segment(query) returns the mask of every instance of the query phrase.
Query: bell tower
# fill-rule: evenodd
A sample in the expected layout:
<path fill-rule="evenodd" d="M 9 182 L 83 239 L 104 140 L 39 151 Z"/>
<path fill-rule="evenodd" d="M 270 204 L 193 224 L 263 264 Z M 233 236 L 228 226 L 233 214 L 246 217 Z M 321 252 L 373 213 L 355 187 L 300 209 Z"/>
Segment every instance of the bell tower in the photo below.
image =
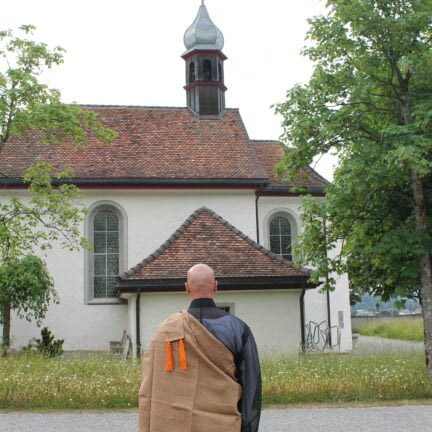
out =
<path fill-rule="evenodd" d="M 227 58 L 221 51 L 224 44 L 224 40 L 222 32 L 218 29 L 212 21 L 203 0 L 197 15 L 191 26 L 186 31 L 184 35 L 184 42 L 186 50 L 182 57 L 185 61 L 186 73 L 186 84 L 185 88 L 187 95 L 187 106 L 200 116 L 210 115 L 215 116 L 219 115 L 225 110 L 225 92 L 227 89 L 224 84 L 224 67 L 223 62 Z"/>

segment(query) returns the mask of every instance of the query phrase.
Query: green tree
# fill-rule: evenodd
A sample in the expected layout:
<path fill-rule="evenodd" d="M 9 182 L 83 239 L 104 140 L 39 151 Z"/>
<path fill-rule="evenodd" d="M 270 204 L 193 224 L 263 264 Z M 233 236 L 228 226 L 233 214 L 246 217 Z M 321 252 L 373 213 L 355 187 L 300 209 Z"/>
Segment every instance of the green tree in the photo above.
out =
<path fill-rule="evenodd" d="M 33 318 L 40 324 L 41 319 L 45 316 L 48 306 L 51 301 L 58 302 L 57 297 L 54 287 L 53 281 L 49 274 L 45 264 L 40 258 L 33 255 L 27 255 L 21 258 L 9 258 L 3 262 L 0 268 L 0 304 L 5 305 L 0 312 L 0 321 L 4 323 L 10 320 L 10 311 L 14 309 L 21 319 L 25 318 L 30 322 Z M 3 355 L 5 355 L 9 344 L 8 334 L 4 334 Z"/>
<path fill-rule="evenodd" d="M 87 245 L 80 235 L 79 225 L 86 210 L 75 203 L 81 192 L 69 181 L 74 173 L 69 169 L 61 173 L 53 173 L 50 164 L 42 162 L 29 168 L 22 180 L 29 185 L 27 198 L 23 200 L 18 193 L 13 194 L 11 199 L 4 198 L 0 204 L 0 322 L 3 326 L 3 345 L 6 350 L 10 342 L 10 314 L 12 309 L 29 319 L 33 317 L 39 322 L 44 316 L 49 302 L 55 298 L 52 282 L 42 261 L 34 256 L 58 241 L 62 246 L 73 250 Z M 20 26 L 20 36 L 15 36 L 11 30 L 0 31 L 0 156 L 5 145 L 13 145 L 13 137 L 36 131 L 49 146 L 61 141 L 67 141 L 74 145 L 86 145 L 90 137 L 109 143 L 117 134 L 113 131 L 105 128 L 99 121 L 96 114 L 89 110 L 83 110 L 79 106 L 61 103 L 59 91 L 48 87 L 41 79 L 43 72 L 63 62 L 63 48 L 50 49 L 46 44 L 32 40 L 33 26 Z"/>
<path fill-rule="evenodd" d="M 300 241 L 303 262 L 315 264 L 327 259 L 325 267 L 339 272 L 347 271 L 354 289 L 379 295 L 384 299 L 392 295 L 409 296 L 420 295 L 424 313 L 426 362 L 428 373 L 432 378 L 432 316 L 431 239 L 432 107 L 432 0 L 327 0 L 328 14 L 311 19 L 308 35 L 310 46 L 303 51 L 314 63 L 314 71 L 307 85 L 297 85 L 288 91 L 287 101 L 276 108 L 284 116 L 282 140 L 286 143 L 285 160 L 279 170 L 295 177 L 301 167 L 312 162 L 315 156 L 331 152 L 338 155 L 340 164 L 335 173 L 333 184 L 326 189 L 326 203 L 316 208 L 306 205 L 306 229 Z M 328 221 L 325 241 L 313 230 L 314 224 L 323 220 Z M 336 239 L 342 240 L 342 247 L 336 258 L 326 258 L 322 252 L 332 250 Z M 318 267 L 317 277 L 323 276 Z"/>

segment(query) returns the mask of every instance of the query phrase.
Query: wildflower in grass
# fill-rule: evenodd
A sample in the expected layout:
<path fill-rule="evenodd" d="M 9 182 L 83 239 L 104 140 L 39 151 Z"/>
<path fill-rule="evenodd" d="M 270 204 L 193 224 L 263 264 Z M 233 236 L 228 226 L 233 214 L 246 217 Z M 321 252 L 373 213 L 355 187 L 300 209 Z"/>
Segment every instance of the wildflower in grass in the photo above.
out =
<path fill-rule="evenodd" d="M 432 386 L 426 378 L 423 365 L 424 357 L 420 352 L 397 356 L 381 354 L 366 357 L 356 356 L 337 356 L 294 358 L 263 359 L 262 364 L 264 403 L 272 403 L 354 401 L 362 401 L 420 398 L 432 397 Z M 137 394 L 140 381 L 140 363 L 99 358 L 84 361 L 77 359 L 52 361 L 35 357 L 30 363 L 25 357 L 16 356 L 12 358 L 0 359 L 0 408 L 20 408 L 25 409 L 36 408 L 122 408 L 137 406 Z"/>

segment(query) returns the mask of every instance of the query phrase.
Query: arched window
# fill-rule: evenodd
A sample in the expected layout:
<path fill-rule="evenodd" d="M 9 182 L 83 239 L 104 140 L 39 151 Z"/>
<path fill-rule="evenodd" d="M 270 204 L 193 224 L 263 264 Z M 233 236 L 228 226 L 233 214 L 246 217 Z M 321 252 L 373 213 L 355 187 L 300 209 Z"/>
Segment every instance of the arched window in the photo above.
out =
<path fill-rule="evenodd" d="M 195 80 L 195 66 L 194 62 L 191 62 L 189 66 L 189 83 L 193 83 Z"/>
<path fill-rule="evenodd" d="M 270 250 L 274 253 L 285 259 L 292 261 L 292 232 L 291 225 L 289 219 L 285 216 L 280 214 L 276 214 L 270 221 L 269 228 L 269 238 Z"/>
<path fill-rule="evenodd" d="M 211 61 L 207 59 L 203 61 L 203 77 L 204 81 L 212 81 L 212 68 Z"/>
<path fill-rule="evenodd" d="M 116 297 L 116 279 L 119 274 L 127 269 L 124 267 L 127 265 L 126 248 L 127 231 L 126 214 L 122 208 L 115 203 L 108 201 L 101 201 L 90 207 L 90 211 L 86 225 L 86 236 L 89 240 L 93 250 L 86 252 L 86 288 L 85 286 L 87 300 L 91 303 L 110 302 L 114 302 L 118 301 Z"/>
<path fill-rule="evenodd" d="M 105 209 L 98 212 L 94 217 L 93 236 L 93 270 L 94 268 L 93 276 L 94 298 L 111 298 L 115 297 L 116 291 L 116 277 L 119 273 L 119 223 L 117 215 L 111 210 Z"/>

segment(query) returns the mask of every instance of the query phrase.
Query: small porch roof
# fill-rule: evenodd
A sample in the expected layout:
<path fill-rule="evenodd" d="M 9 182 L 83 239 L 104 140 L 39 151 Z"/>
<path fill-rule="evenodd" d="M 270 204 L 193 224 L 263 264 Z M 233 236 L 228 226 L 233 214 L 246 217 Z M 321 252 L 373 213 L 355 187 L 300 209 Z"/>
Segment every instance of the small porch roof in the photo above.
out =
<path fill-rule="evenodd" d="M 118 295 L 135 292 L 168 292 L 183 291 L 187 271 L 192 265 L 202 262 L 207 264 L 214 269 L 220 290 L 304 289 L 313 288 L 317 286 L 309 281 L 311 270 L 295 267 L 293 263 L 279 257 L 251 239 L 213 211 L 203 206 L 194 212 L 164 244 L 145 259 L 117 278 Z"/>

